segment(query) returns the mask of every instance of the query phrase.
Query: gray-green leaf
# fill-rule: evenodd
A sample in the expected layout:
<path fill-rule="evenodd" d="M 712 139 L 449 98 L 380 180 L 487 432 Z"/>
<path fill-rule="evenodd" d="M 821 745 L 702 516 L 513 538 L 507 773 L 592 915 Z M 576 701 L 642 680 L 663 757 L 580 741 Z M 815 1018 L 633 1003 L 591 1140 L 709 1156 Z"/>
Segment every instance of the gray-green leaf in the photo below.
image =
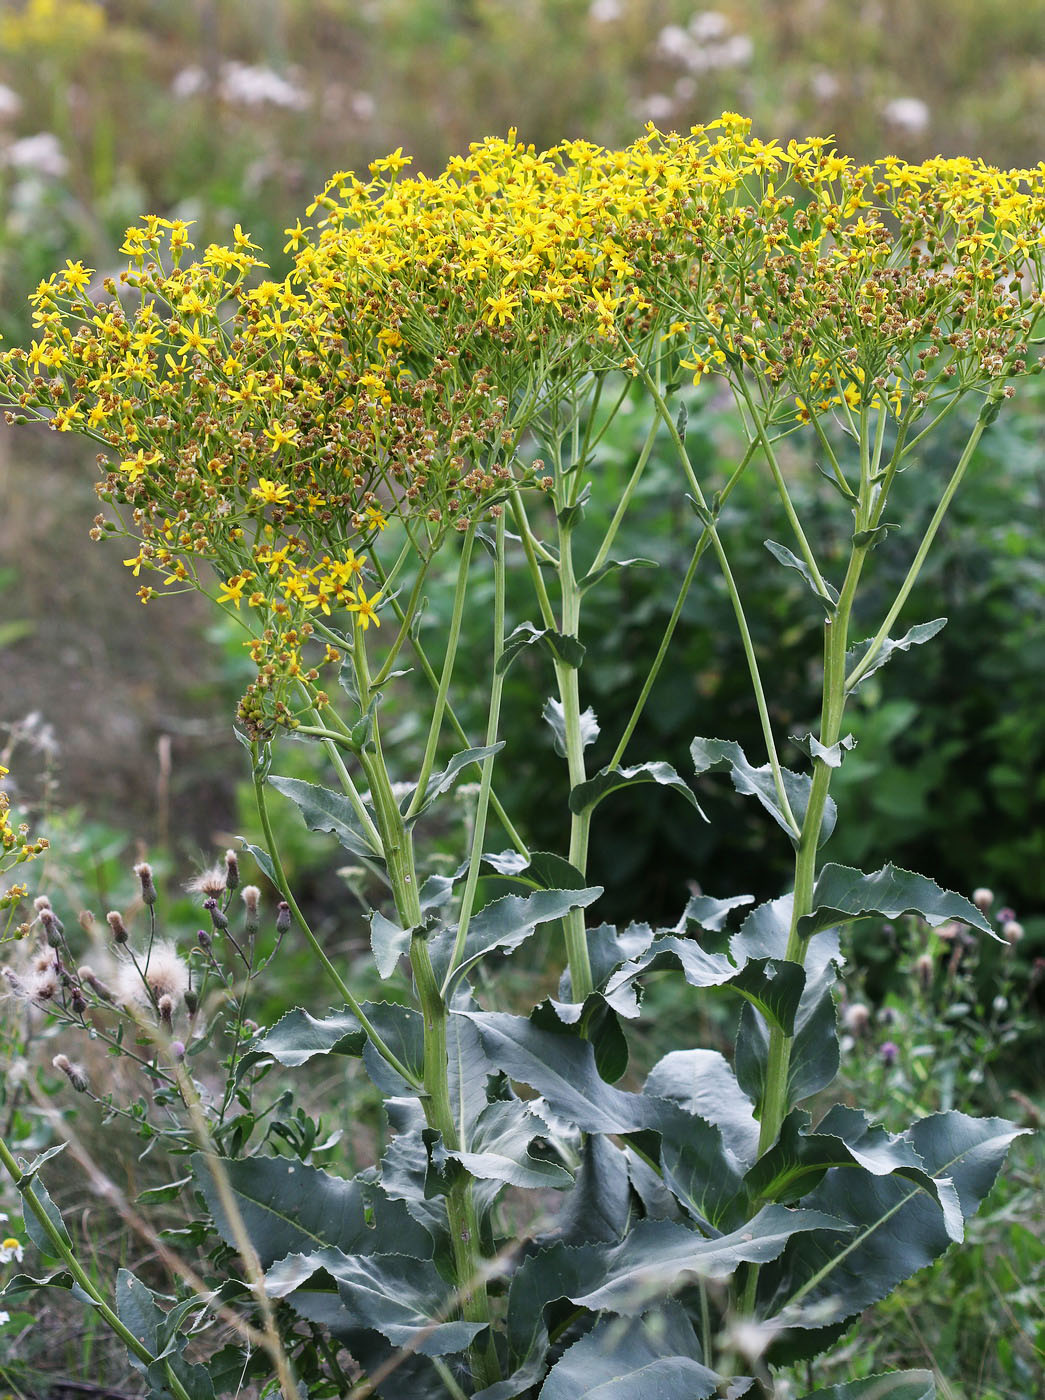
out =
<path fill-rule="evenodd" d="M 376 850 L 364 833 L 348 800 L 343 794 L 302 780 L 270 774 L 268 780 L 269 784 L 296 804 L 309 830 L 334 833 L 343 848 L 369 860 L 380 859 L 382 854 Z"/>
<path fill-rule="evenodd" d="M 595 806 L 608 794 L 620 788 L 641 783 L 654 783 L 677 790 L 698 812 L 704 819 L 708 820 L 700 806 L 691 787 L 685 782 L 671 765 L 662 761 L 654 761 L 631 767 L 609 767 L 602 770 L 591 779 L 574 787 L 569 796 L 570 811 L 579 814 Z"/>
<path fill-rule="evenodd" d="M 697 774 L 727 768 L 730 772 L 735 790 L 742 795 L 753 795 L 794 842 L 796 837 L 779 801 L 774 779 L 769 763 L 757 768 L 752 766 L 737 742 L 695 737 L 691 744 L 690 751 Z M 810 776 L 782 769 L 782 783 L 792 815 L 800 827 L 803 821 L 812 784 Z M 826 801 L 820 829 L 819 844 L 825 843 L 834 828 L 837 810 L 831 798 Z"/>
<path fill-rule="evenodd" d="M 828 864 L 821 869 L 812 894 L 813 911 L 799 921 L 799 931 L 805 939 L 827 928 L 870 914 L 876 914 L 888 919 L 896 919 L 908 914 L 918 914 L 934 927 L 950 919 L 960 920 L 992 936 L 997 937 L 978 909 L 964 897 L 944 890 L 928 878 L 887 864 L 870 876 L 850 867 Z"/>
<path fill-rule="evenodd" d="M 555 751 L 561 756 L 565 757 L 567 752 L 566 741 L 566 728 L 563 703 L 558 698 L 551 697 L 546 701 L 542 711 L 542 717 L 553 731 Z M 590 706 L 579 715 L 581 744 L 583 750 L 594 743 L 601 731 L 594 711 Z"/>
<path fill-rule="evenodd" d="M 938 633 L 947 623 L 947 618 L 941 617 L 925 623 L 913 626 L 903 637 L 895 641 L 886 638 L 868 668 L 856 683 L 849 688 L 854 692 L 873 673 L 888 662 L 897 651 L 909 651 L 912 646 L 925 643 Z M 872 639 L 868 639 L 851 648 L 846 655 L 846 670 L 848 676 L 861 661 L 870 649 Z"/>

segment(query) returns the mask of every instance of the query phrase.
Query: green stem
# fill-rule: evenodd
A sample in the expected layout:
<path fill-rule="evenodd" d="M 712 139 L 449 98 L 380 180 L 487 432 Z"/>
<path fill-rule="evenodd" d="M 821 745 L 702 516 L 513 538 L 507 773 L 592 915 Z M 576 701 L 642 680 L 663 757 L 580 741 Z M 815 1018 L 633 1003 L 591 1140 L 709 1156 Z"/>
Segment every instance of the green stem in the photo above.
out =
<path fill-rule="evenodd" d="M 463 954 L 479 876 L 486 830 L 495 756 L 491 753 L 483 762 L 472 838 L 470 860 L 465 888 L 462 896 L 460 918 L 453 951 L 441 992 L 445 996 L 448 983 Z M 504 644 L 505 594 L 505 522 L 503 512 L 498 516 L 496 530 L 495 584 L 492 675 L 485 747 L 496 745 L 504 678 L 498 668 Z"/>
<path fill-rule="evenodd" d="M 520 854 L 529 859 L 529 849 L 512 822 L 496 794 L 492 791 L 489 803 L 512 844 Z M 424 675 L 434 689 L 438 689 L 438 679 L 434 670 L 420 641 L 412 635 L 411 645 Z M 447 700 L 446 709 L 446 716 L 455 732 L 466 748 L 475 748 L 452 706 Z M 397 616 L 401 618 L 403 615 L 397 600 L 391 597 L 390 603 Z"/>
<path fill-rule="evenodd" d="M 78 1261 L 72 1248 L 35 1194 L 33 1187 L 33 1177 L 23 1173 L 6 1142 L 0 1137 L 0 1161 L 40 1226 L 52 1244 L 54 1257 L 61 1259 L 77 1284 L 90 1299 L 105 1322 L 113 1332 L 133 1354 L 147 1366 L 151 1366 L 157 1359 L 151 1352 L 123 1323 Z M 168 1363 L 165 1363 L 167 1381 L 177 1400 L 191 1400 Z"/>
<path fill-rule="evenodd" d="M 429 777 L 433 768 L 461 631 L 470 559 L 477 525 L 473 522 L 468 525 L 463 538 L 453 605 L 445 654 L 427 740 L 417 785 L 407 814 L 408 818 L 416 813 L 423 804 Z"/>
<path fill-rule="evenodd" d="M 383 757 L 379 725 L 376 717 L 373 730 L 374 752 L 360 755 L 370 786 L 397 913 L 401 926 L 412 931 L 409 955 L 415 987 L 422 1014 L 424 1042 L 422 1084 L 407 1076 L 414 1087 L 423 1089 L 421 1100 L 427 1123 L 441 1134 L 445 1147 L 451 1151 L 462 1147 L 450 1097 L 447 1034 L 448 1008 L 434 971 L 423 924 L 411 833 L 395 799 Z M 489 1327 L 490 1313 L 480 1246 L 481 1242 L 472 1178 L 462 1171 L 447 1194 L 448 1223 L 463 1317 L 487 1327 L 484 1339 L 475 1343 L 470 1354 L 477 1389 L 493 1382 L 500 1373 Z M 354 654 L 361 693 L 369 686 L 365 649 L 359 637 Z"/>
<path fill-rule="evenodd" d="M 737 587 L 727 557 L 712 516 L 681 437 L 664 400 L 648 371 L 639 364 L 638 372 L 644 381 L 668 430 L 714 549 L 733 607 L 751 679 L 779 806 L 794 836 L 799 836 L 800 827 L 793 815 L 783 782 L 782 773 L 762 682 L 752 640 Z M 763 428 L 756 421 L 756 431 L 765 451 L 768 445 Z"/>
<path fill-rule="evenodd" d="M 344 1001 L 358 1021 L 378 1052 L 394 1070 L 416 1089 L 420 1087 L 416 1078 L 399 1060 L 383 1040 L 327 956 L 300 909 L 290 887 L 280 858 L 271 824 L 264 787 L 265 781 L 259 762 L 258 745 L 255 740 L 252 744 L 253 772 L 256 804 L 277 885 L 322 967 Z"/>
<path fill-rule="evenodd" d="M 596 571 L 604 563 L 647 464 L 660 427 L 659 416 L 654 416 L 636 464 L 625 488 L 598 552 L 589 569 L 589 573 Z"/>
<path fill-rule="evenodd" d="M 621 761 L 643 711 L 668 651 L 699 562 L 710 542 L 710 534 L 705 526 L 698 540 L 671 615 L 665 627 L 658 650 L 635 705 L 608 766 L 612 768 L 617 766 Z M 719 495 L 719 505 L 724 504 L 752 458 L 757 442 L 750 442 L 744 456 Z"/>
<path fill-rule="evenodd" d="M 844 682 L 846 691 L 851 691 L 869 671 L 917 580 L 940 525 L 963 478 L 987 424 L 981 414 L 975 425 L 898 593 L 885 619 L 873 638 L 867 651 Z"/>
<path fill-rule="evenodd" d="M 830 601 L 830 591 L 821 575 L 816 561 L 792 502 L 771 442 L 768 436 L 763 418 L 752 401 L 746 382 L 740 377 L 739 387 L 748 405 L 754 428 L 760 442 L 787 516 L 803 557 L 809 569 L 818 592 L 824 599 Z"/>

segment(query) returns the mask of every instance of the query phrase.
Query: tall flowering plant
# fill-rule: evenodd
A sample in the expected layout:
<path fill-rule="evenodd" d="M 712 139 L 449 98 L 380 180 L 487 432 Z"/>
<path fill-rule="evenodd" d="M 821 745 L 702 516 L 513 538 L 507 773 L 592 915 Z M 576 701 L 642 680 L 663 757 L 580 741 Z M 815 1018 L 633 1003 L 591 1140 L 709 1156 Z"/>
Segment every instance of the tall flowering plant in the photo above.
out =
<path fill-rule="evenodd" d="M 342 1348 L 358 1366 L 352 1396 L 586 1396 L 627 1384 L 637 1396 L 771 1395 L 780 1369 L 825 1351 L 854 1316 L 961 1237 L 1018 1130 L 1002 1120 L 938 1113 L 894 1137 L 861 1108 L 821 1106 L 839 1064 L 834 1008 L 843 928 L 866 915 L 959 921 L 993 936 L 976 905 L 892 864 L 869 874 L 821 860 L 837 816 L 829 786 L 854 743 L 843 722 L 848 698 L 879 667 L 931 638 L 945 620 L 896 626 L 979 439 L 1034 359 L 1042 298 L 1044 172 L 995 170 L 968 159 L 855 166 L 823 140 L 765 144 L 732 113 L 685 136 L 650 131 L 625 151 L 573 141 L 542 154 L 509 138 L 478 143 L 435 178 L 411 175 L 401 150 L 371 164 L 369 181 L 338 172 L 287 236 L 294 270 L 273 282 L 246 233 L 194 255 L 187 225 L 151 217 L 126 234 L 127 270 L 100 291 L 78 262 L 41 284 L 33 299 L 37 339 L 2 357 L 11 417 L 88 435 L 101 448 L 95 537 L 119 536 L 144 603 L 190 588 L 206 592 L 243 626 L 257 673 L 238 706 L 238 733 L 250 756 L 265 847 L 250 847 L 343 1005 L 320 1020 L 300 1008 L 257 1035 L 235 1069 L 241 1086 L 269 1067 L 358 1054 L 387 1103 L 391 1139 L 381 1162 L 348 1181 L 301 1162 L 204 1141 L 191 1169 L 218 1236 L 239 1251 L 251 1286 L 238 1305 L 281 1339 L 273 1386 L 343 1394 Z M 794 851 L 794 889 L 753 909 L 750 895 L 692 896 L 670 929 L 592 923 L 601 891 L 587 865 L 590 826 L 618 790 L 655 783 L 689 821 L 707 820 L 691 783 L 663 761 L 623 762 L 707 553 L 733 604 L 766 750 L 750 758 L 730 739 L 695 737 L 691 759 L 712 812 L 715 770 L 757 801 Z M 693 545 L 656 658 L 620 735 L 604 737 L 583 695 L 585 650 L 609 643 L 585 632 L 584 596 L 612 573 L 647 562 L 618 552 L 655 441 L 663 434 L 678 464 L 679 527 Z M 824 617 L 819 728 L 794 740 L 809 762 L 801 773 L 782 767 L 772 703 L 730 560 L 730 494 L 743 473 L 759 471 L 782 502 L 793 538 L 766 542 L 768 566 L 799 570 Z M 268 812 L 273 790 L 381 875 L 389 898 L 369 915 L 374 962 L 382 979 L 408 967 L 412 1004 L 362 1003 L 313 933 L 285 875 Z M 498 770 L 533 741 L 499 730 L 504 675 L 531 648 L 553 678 L 543 711 L 571 784 L 559 851 L 533 852 L 496 793 Z M 899 591 L 881 617 L 868 615 L 859 588 L 887 531 L 892 488 L 903 470 L 924 471 L 922 444 L 966 403 L 973 425 Z M 702 996 L 733 996 L 741 1007 L 734 1057 L 679 1046 L 627 1090 L 628 1025 L 641 1017 L 644 980 L 667 968 Z M 617 412 L 645 400 L 651 427 L 595 555 L 579 558 L 574 527 L 600 489 L 599 444 Z M 688 385 L 710 377 L 732 401 L 747 446 L 727 480 L 703 481 L 687 448 Z M 524 1016 L 501 1011 L 492 968 L 548 923 L 561 926 L 563 971 L 557 992 Z M 829 497 L 851 523 L 847 558 L 829 560 L 791 502 L 787 441 L 813 437 Z M 477 605 L 491 612 L 485 733 L 467 734 L 453 706 L 461 619 Z M 464 773 L 478 773 L 468 846 L 452 876 L 425 871 L 425 819 Z M 408 664 L 431 684 L 422 757 L 409 774 L 383 723 L 382 700 Z M 284 733 L 324 750 L 332 787 L 274 771 Z M 420 626 L 435 560 L 457 567 L 445 633 L 434 644 Z M 931 1396 L 932 1378 L 917 1372 L 853 1383 L 846 1397 Z M 507 617 L 508 572 L 531 584 L 531 617 Z M 180 1397 L 210 1395 L 197 1366 L 163 1380 Z M 484 873 L 520 888 L 482 905 Z M 528 1226 L 516 1223 L 518 1192 L 538 1192 Z M 326 1351 L 302 1343 L 298 1319 L 319 1327 Z M 180 1072 L 177 1089 L 200 1119 L 194 1081 Z M 215 939 L 229 923 L 212 895 Z"/>

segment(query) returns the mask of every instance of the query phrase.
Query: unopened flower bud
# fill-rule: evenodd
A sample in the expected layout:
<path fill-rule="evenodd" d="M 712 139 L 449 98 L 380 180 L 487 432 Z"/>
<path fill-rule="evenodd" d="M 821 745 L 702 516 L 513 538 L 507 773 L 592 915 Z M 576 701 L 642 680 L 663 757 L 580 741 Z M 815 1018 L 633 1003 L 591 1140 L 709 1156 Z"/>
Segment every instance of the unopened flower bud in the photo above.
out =
<path fill-rule="evenodd" d="M 288 901 L 280 901 L 277 907 L 277 911 L 275 925 L 277 934 L 281 935 L 287 932 L 291 925 L 291 913 Z"/>
<path fill-rule="evenodd" d="M 54 1067 L 64 1073 L 69 1080 L 73 1088 L 78 1092 L 86 1092 L 89 1086 L 89 1081 L 86 1073 L 82 1066 L 72 1063 L 63 1053 L 53 1057 L 52 1063 Z"/>
<path fill-rule="evenodd" d="M 1024 929 L 1022 925 L 1014 919 L 1010 919 L 1003 924 L 1001 928 L 1002 935 L 1009 944 L 1013 945 L 1019 942 L 1024 936 Z"/>
<path fill-rule="evenodd" d="M 852 1003 L 845 1008 L 842 1013 L 842 1022 L 845 1029 L 853 1035 L 860 1035 L 866 1028 L 870 1019 L 870 1013 L 868 1007 L 862 1003 Z"/>
<path fill-rule="evenodd" d="M 79 986 L 75 986 L 71 992 L 70 1005 L 74 1014 L 81 1015 L 86 1011 L 88 1004 L 83 994 L 82 990 Z"/>
<path fill-rule="evenodd" d="M 230 892 L 239 887 L 239 870 L 237 853 L 233 849 L 228 849 L 225 854 L 226 880 L 226 887 Z"/>
<path fill-rule="evenodd" d="M 88 986 L 103 1000 L 113 1003 L 114 999 L 112 991 L 102 980 L 98 978 L 93 969 L 88 965 L 83 965 L 78 970 L 78 976 L 81 982 Z"/>
<path fill-rule="evenodd" d="M 133 868 L 140 881 L 141 887 L 141 897 L 145 905 L 152 906 L 157 902 L 158 897 L 153 878 L 152 866 L 146 862 L 138 862 Z"/>
<path fill-rule="evenodd" d="M 896 1062 L 899 1055 L 899 1048 L 893 1041 L 886 1041 L 881 1046 L 879 1052 L 880 1059 L 886 1068 L 892 1067 Z"/>
<path fill-rule="evenodd" d="M 973 902 L 982 913 L 986 913 L 990 908 L 994 900 L 994 892 L 990 889 L 986 887 L 980 887 L 974 890 L 972 897 Z"/>
<path fill-rule="evenodd" d="M 117 944 L 123 945 L 129 941 L 129 934 L 121 915 L 118 911 L 111 911 L 105 916 L 111 930 L 113 939 Z"/>
<path fill-rule="evenodd" d="M 183 998 L 186 1009 L 190 1015 L 195 1015 L 199 1006 L 199 995 L 194 989 L 190 988 L 184 992 Z"/>
<path fill-rule="evenodd" d="M 923 989 L 928 990 L 933 983 L 935 971 L 935 963 L 930 953 L 922 953 L 917 960 L 915 967 L 918 980 Z"/>
<path fill-rule="evenodd" d="M 176 1063 L 181 1063 L 185 1060 L 186 1048 L 183 1042 L 178 1040 L 171 1041 L 170 1050 L 172 1058 Z"/>
<path fill-rule="evenodd" d="M 201 929 L 197 931 L 196 937 L 197 945 L 206 952 L 209 952 L 212 946 L 212 939 L 210 935 L 206 930 Z"/>
<path fill-rule="evenodd" d="M 251 885 L 243 886 L 241 894 L 245 910 L 245 929 L 250 934 L 255 934 L 259 927 L 259 911 L 260 891 L 258 887 Z"/>
<path fill-rule="evenodd" d="M 51 908 L 48 906 L 40 911 L 39 918 L 48 944 L 52 947 L 60 946 L 62 929 Z"/>
<path fill-rule="evenodd" d="M 218 905 L 217 901 L 213 898 L 209 898 L 204 901 L 203 907 L 209 912 L 215 930 L 220 932 L 226 930 L 229 926 L 228 920 Z"/>
<path fill-rule="evenodd" d="M 161 995 L 157 1002 L 157 1009 L 161 1019 L 168 1030 L 172 1028 L 174 1006 L 174 1002 L 172 996 L 168 994 Z"/>

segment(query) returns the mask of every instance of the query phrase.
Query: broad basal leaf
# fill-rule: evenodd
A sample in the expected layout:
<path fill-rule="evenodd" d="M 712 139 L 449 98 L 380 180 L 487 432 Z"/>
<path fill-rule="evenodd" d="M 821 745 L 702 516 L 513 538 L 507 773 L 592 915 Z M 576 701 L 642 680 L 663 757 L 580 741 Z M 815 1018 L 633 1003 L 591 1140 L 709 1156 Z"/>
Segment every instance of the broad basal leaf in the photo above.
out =
<path fill-rule="evenodd" d="M 365 834 L 349 801 L 343 794 L 302 780 L 270 774 L 268 780 L 269 784 L 296 804 L 309 830 L 333 833 L 344 848 L 369 860 L 382 860 L 382 852 L 376 849 Z"/>
<path fill-rule="evenodd" d="M 706 816 L 700 807 L 691 787 L 681 778 L 670 764 L 660 761 L 628 767 L 606 767 L 591 779 L 574 787 L 570 792 L 569 801 L 570 810 L 577 814 L 593 808 L 606 796 L 620 788 L 637 784 L 653 783 L 673 789 L 686 799 L 706 821 Z"/>
<path fill-rule="evenodd" d="M 763 1272 L 759 1289 L 759 1311 L 791 1327 L 817 1333 L 852 1316 L 888 1294 L 899 1283 L 937 1258 L 952 1243 L 944 1211 L 924 1189 L 898 1175 L 876 1176 L 863 1168 L 833 1169 L 802 1203 L 848 1221 L 852 1229 L 846 1234 L 829 1230 L 793 1240 L 781 1260 Z M 913 1145 L 927 1173 L 936 1180 L 941 1194 L 953 1184 L 963 1216 L 968 1220 L 992 1185 L 1011 1142 L 1024 1131 L 1001 1119 L 975 1119 L 955 1112 L 936 1114 L 915 1124 L 903 1137 Z M 816 1334 L 809 1339 L 809 1354 L 819 1349 Z"/>
<path fill-rule="evenodd" d="M 631 1220 L 632 1210 L 626 1154 L 608 1138 L 600 1134 L 589 1134 L 584 1138 L 580 1164 L 573 1189 L 565 1199 L 563 1212 L 556 1223 L 556 1234 L 567 1245 L 593 1242 L 617 1242 L 625 1233 Z"/>
<path fill-rule="evenodd" d="M 305 1284 L 318 1269 L 334 1278 L 344 1312 L 344 1327 L 375 1329 L 395 1347 L 409 1347 L 423 1355 L 440 1356 L 465 1350 L 485 1324 L 442 1320 L 454 1313 L 453 1293 L 432 1262 L 404 1254 L 346 1255 L 334 1247 L 303 1254 L 291 1254 L 268 1270 L 265 1282 L 269 1296 L 287 1299 L 293 1306 L 295 1290 Z"/>
<path fill-rule="evenodd" d="M 230 1190 L 246 1232 L 264 1266 L 292 1252 L 307 1252 L 328 1246 L 358 1253 L 411 1249 L 421 1257 L 431 1258 L 432 1238 L 403 1212 L 391 1208 L 385 1217 L 387 1232 L 368 1228 L 360 1184 L 333 1176 L 317 1168 L 282 1157 L 215 1159 L 196 1153 L 191 1160 L 194 1177 L 207 1202 L 217 1230 L 226 1243 L 237 1248 L 236 1232 L 226 1212 L 219 1180 Z"/>
<path fill-rule="evenodd" d="M 702 1364 L 700 1347 L 692 1327 L 681 1307 L 668 1304 L 638 1319 L 606 1318 L 567 1350 L 551 1370 L 540 1392 L 540 1400 L 639 1400 L 646 1395 L 661 1400 L 703 1400 L 715 1394 L 720 1377 Z"/>
<path fill-rule="evenodd" d="M 445 1151 L 445 1156 L 458 1162 L 475 1178 L 495 1181 L 522 1188 L 565 1188 L 572 1184 L 573 1177 L 563 1166 L 545 1158 L 531 1155 L 530 1148 L 536 1139 L 548 1136 L 550 1129 L 533 1106 L 517 1099 L 490 1102 L 479 1115 L 469 1135 L 469 1150 Z"/>
<path fill-rule="evenodd" d="M 739 745 L 733 741 L 702 738 L 694 738 L 690 750 L 697 774 L 722 769 L 729 769 L 735 790 L 742 795 L 753 795 L 794 842 L 796 838 L 781 805 L 769 763 L 757 768 L 751 765 Z M 782 783 L 792 815 L 800 827 L 803 822 L 812 782 L 810 776 L 782 769 Z M 835 803 L 828 797 L 824 810 L 819 835 L 819 844 L 826 842 L 834 828 L 836 817 Z"/>
<path fill-rule="evenodd" d="M 876 914 L 888 919 L 896 919 L 908 914 L 918 914 L 934 927 L 950 919 L 960 920 L 994 937 L 998 937 L 976 907 L 964 897 L 944 890 L 931 880 L 888 864 L 870 875 L 849 867 L 827 863 L 817 878 L 812 897 L 813 912 L 799 921 L 799 930 L 805 938 L 826 928 L 870 914 Z"/>
<path fill-rule="evenodd" d="M 652 1126 L 653 1108 L 642 1095 L 623 1092 L 606 1083 L 598 1074 L 593 1048 L 589 1042 L 538 1028 L 525 1018 L 499 1013 L 463 1013 L 477 1026 L 487 1057 L 511 1079 L 531 1086 L 546 1099 L 553 1112 L 567 1119 L 583 1132 L 622 1133 Z"/>
<path fill-rule="evenodd" d="M 687 1227 L 668 1221 L 640 1221 L 618 1246 L 601 1250 L 601 1271 L 591 1290 L 569 1295 L 576 1304 L 592 1309 L 636 1315 L 697 1279 L 720 1279 L 730 1277 L 742 1262 L 764 1263 L 779 1256 L 794 1235 L 817 1230 L 846 1228 L 838 1219 L 814 1210 L 793 1211 L 771 1204 L 730 1234 L 708 1240 Z"/>
<path fill-rule="evenodd" d="M 752 1101 L 741 1089 L 729 1064 L 719 1052 L 706 1049 L 669 1052 L 653 1067 L 645 1083 L 645 1094 L 674 1101 L 688 1111 L 716 1125 L 721 1132 L 724 1145 L 741 1169 L 745 1169 L 756 1160 L 760 1128 L 754 1117 Z"/>
<path fill-rule="evenodd" d="M 789 1202 L 808 1194 L 832 1167 L 858 1167 L 876 1176 L 897 1175 L 926 1191 L 941 1208 L 949 1237 L 957 1241 L 963 1237 L 963 1216 L 956 1193 L 949 1179 L 938 1180 L 930 1175 L 913 1144 L 907 1138 L 891 1135 L 858 1110 L 837 1105 L 822 1119 L 814 1133 L 810 1129 L 810 1114 L 798 1109 L 791 1113 L 783 1124 L 777 1143 L 748 1171 L 745 1181 L 754 1197 Z"/>

